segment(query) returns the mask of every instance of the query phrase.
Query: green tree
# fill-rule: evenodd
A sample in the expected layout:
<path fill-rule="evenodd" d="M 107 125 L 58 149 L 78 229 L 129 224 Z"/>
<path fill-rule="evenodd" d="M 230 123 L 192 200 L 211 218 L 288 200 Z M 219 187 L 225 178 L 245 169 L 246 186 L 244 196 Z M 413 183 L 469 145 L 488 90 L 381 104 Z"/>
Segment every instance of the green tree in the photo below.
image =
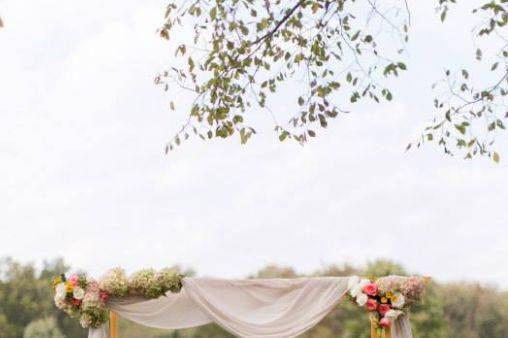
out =
<path fill-rule="evenodd" d="M 57 324 L 55 319 L 51 317 L 47 317 L 49 318 L 39 319 L 32 322 L 27 326 L 24 333 L 23 338 L 65 338 L 65 337 L 60 330 Z"/>
<path fill-rule="evenodd" d="M 508 334 L 508 293 L 473 283 L 444 283 L 432 282 L 427 288 L 421 303 L 416 304 L 410 314 L 415 337 L 424 338 L 450 338 L 454 337 L 477 338 L 506 338 Z M 67 270 L 68 266 L 61 259 L 45 262 L 40 270 L 36 269 L 30 264 L 20 264 L 11 259 L 0 260 L 0 338 L 24 338 L 36 331 L 44 331 L 44 328 L 54 328 L 58 338 L 58 332 L 66 337 L 85 338 L 88 332 L 81 328 L 76 320 L 69 318 L 53 306 L 50 285 L 51 277 Z M 342 303 L 327 316 L 315 327 L 303 334 L 300 338 L 325 338 L 332 337 L 355 338 L 370 338 L 369 319 L 364 310 L 345 299 Z M 193 338 L 234 337 L 215 324 L 189 329 L 172 331 L 147 328 L 122 319 L 120 323 L 121 336 L 127 338 Z M 391 274 L 408 274 L 407 269 L 386 259 L 369 262 L 365 267 L 357 267 L 350 265 L 332 265 L 308 274 L 310 276 L 347 276 L 351 275 L 380 276 Z M 251 276 L 255 278 L 273 278 L 280 277 L 289 278 L 305 276 L 291 268 L 269 265 Z"/>
<path fill-rule="evenodd" d="M 446 318 L 442 295 L 439 291 L 439 287 L 435 282 L 431 282 L 427 287 L 423 299 L 421 303 L 415 304 L 411 312 L 411 321 L 415 336 L 423 338 L 452 338 L 457 336 L 451 328 L 449 322 Z"/>
<path fill-rule="evenodd" d="M 82 338 L 86 337 L 86 331 L 80 327 L 79 323 L 57 310 L 53 304 L 51 290 L 51 278 L 54 276 L 66 271 L 68 269 L 61 259 L 50 262 L 45 262 L 40 273 L 32 264 L 21 264 L 10 258 L 0 259 L 0 338 L 18 338 L 22 338 L 26 327 L 32 322 L 38 319 L 56 316 L 58 327 L 70 337 L 77 338 Z"/>
<path fill-rule="evenodd" d="M 14 324 L 9 322 L 7 318 L 4 314 L 0 314 L 0 338 L 11 338 L 16 336 L 16 328 Z M 0 304 L 0 309 L 1 307 L 1 302 Z"/>
<path fill-rule="evenodd" d="M 399 275 L 403 276 L 408 275 L 404 268 L 400 265 L 393 262 L 386 260 L 380 259 L 375 261 L 368 263 L 364 271 L 363 270 L 363 275 L 368 276 L 379 277 L 391 275 Z"/>

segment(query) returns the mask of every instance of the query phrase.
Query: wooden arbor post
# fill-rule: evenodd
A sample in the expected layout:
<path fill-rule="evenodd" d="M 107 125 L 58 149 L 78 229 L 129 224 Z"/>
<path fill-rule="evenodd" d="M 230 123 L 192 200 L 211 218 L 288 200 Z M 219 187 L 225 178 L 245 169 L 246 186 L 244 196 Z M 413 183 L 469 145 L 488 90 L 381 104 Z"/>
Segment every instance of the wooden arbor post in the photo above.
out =
<path fill-rule="evenodd" d="M 115 312 L 111 311 L 110 312 L 110 321 L 109 326 L 110 338 L 118 338 L 118 316 Z"/>
<path fill-rule="evenodd" d="M 385 333 L 381 335 L 378 334 L 376 329 L 376 325 L 373 319 L 370 320 L 371 326 L 371 338 L 391 338 L 391 333 L 390 328 L 385 329 Z"/>

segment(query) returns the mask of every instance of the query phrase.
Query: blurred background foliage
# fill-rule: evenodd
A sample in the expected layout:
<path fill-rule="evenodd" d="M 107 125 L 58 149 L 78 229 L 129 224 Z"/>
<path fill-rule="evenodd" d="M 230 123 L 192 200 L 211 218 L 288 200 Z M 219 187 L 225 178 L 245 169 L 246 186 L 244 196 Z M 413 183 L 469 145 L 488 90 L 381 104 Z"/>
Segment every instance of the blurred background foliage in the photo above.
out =
<path fill-rule="evenodd" d="M 492 287 L 470 282 L 438 283 L 434 281 L 429 286 L 422 303 L 417 305 L 411 315 L 415 338 L 504 338 L 508 337 L 508 292 L 498 290 Z M 31 264 L 22 264 L 10 258 L 0 259 L 0 338 L 86 338 L 88 332 L 81 328 L 76 320 L 68 318 L 53 306 L 50 285 L 52 277 L 70 269 L 62 259 L 44 262 L 42 269 L 37 269 Z M 369 338 L 369 323 L 367 315 L 356 306 L 345 300 L 318 325 L 302 336 L 302 338 L 330 338 L 334 337 L 353 338 Z M 120 320 L 121 338 L 218 338 L 233 337 L 215 325 L 208 325 L 192 329 L 173 331 L 146 328 L 125 320 Z M 379 260 L 362 267 L 357 267 L 345 264 L 330 266 L 315 272 L 311 276 L 345 276 L 355 274 L 367 276 L 381 276 L 391 274 L 404 275 L 408 273 L 402 266 L 386 260 Z M 303 276 L 291 268 L 270 265 L 250 276 L 252 278 L 267 278 L 280 277 L 289 278 Z"/>

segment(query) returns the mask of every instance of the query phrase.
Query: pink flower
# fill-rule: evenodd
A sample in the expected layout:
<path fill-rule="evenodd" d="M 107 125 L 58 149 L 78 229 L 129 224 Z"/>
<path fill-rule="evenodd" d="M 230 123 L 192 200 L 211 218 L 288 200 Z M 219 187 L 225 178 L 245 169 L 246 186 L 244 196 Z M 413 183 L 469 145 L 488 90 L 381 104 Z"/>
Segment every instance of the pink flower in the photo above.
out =
<path fill-rule="evenodd" d="M 107 292 L 101 291 L 100 294 L 100 298 L 103 303 L 106 303 L 107 302 L 109 298 L 109 294 Z"/>
<path fill-rule="evenodd" d="M 77 286 L 79 282 L 79 277 L 77 275 L 73 275 L 69 277 L 68 280 L 73 286 Z"/>
<path fill-rule="evenodd" d="M 389 319 L 387 318 L 382 318 L 379 322 L 379 326 L 381 326 L 383 328 L 389 328 L 391 325 L 391 323 Z"/>
<path fill-rule="evenodd" d="M 88 283 L 86 291 L 91 293 L 95 293 L 99 292 L 99 288 L 98 283 L 94 280 L 91 279 L 86 282 Z"/>
<path fill-rule="evenodd" d="M 372 312 L 376 310 L 378 306 L 378 303 L 373 299 L 368 299 L 366 305 L 367 310 Z"/>
<path fill-rule="evenodd" d="M 374 297 L 376 296 L 378 292 L 378 288 L 377 284 L 373 283 L 368 283 L 370 284 L 365 285 L 362 290 L 364 293 L 372 297 Z"/>
<path fill-rule="evenodd" d="M 379 313 L 383 316 L 389 311 L 391 310 L 391 307 L 389 305 L 385 304 L 380 304 L 377 309 Z"/>

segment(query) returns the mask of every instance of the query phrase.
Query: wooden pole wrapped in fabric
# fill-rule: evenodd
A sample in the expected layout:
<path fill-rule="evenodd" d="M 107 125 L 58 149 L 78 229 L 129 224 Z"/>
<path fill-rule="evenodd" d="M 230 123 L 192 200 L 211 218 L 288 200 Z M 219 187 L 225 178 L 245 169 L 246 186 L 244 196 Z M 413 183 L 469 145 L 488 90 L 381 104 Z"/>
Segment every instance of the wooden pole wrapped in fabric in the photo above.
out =
<path fill-rule="evenodd" d="M 111 311 L 110 312 L 110 338 L 119 338 L 118 335 L 118 316 L 115 312 Z"/>
<path fill-rule="evenodd" d="M 379 335 L 376 329 L 376 325 L 374 320 L 372 319 L 370 320 L 371 324 L 371 338 L 391 338 L 391 333 L 390 328 L 385 329 L 385 330 L 384 334 Z"/>

